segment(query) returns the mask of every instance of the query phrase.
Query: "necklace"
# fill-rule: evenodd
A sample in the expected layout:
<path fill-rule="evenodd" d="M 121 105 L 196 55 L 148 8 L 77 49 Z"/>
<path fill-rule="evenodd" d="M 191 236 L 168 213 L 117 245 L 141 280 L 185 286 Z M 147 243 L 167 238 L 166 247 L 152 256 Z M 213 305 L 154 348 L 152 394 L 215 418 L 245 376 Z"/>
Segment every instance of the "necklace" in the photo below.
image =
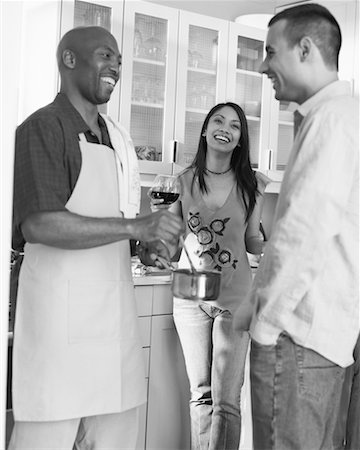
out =
<path fill-rule="evenodd" d="M 220 172 L 216 172 L 206 168 L 205 170 L 210 173 L 216 175 L 222 175 L 228 173 L 231 169 L 231 167 L 229 167 L 226 171 Z"/>

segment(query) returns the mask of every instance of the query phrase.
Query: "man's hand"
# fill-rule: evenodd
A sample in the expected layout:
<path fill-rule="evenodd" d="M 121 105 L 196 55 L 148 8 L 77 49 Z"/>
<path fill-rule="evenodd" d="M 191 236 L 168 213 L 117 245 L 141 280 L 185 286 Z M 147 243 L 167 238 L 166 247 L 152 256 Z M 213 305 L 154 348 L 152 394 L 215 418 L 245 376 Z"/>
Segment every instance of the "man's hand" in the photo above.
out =
<path fill-rule="evenodd" d="M 134 229 L 132 233 L 133 239 L 139 240 L 145 242 L 150 242 L 162 240 L 166 241 L 171 245 L 176 245 L 179 237 L 184 231 L 183 220 L 178 216 L 164 209 L 145 216 L 139 217 L 132 222 Z"/>

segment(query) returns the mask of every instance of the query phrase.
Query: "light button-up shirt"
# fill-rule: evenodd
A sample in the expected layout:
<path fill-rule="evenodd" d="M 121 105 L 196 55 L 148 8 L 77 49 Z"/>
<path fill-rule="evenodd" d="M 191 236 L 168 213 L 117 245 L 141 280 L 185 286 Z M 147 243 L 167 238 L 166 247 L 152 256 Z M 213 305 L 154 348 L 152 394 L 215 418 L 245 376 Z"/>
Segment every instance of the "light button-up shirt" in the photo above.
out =
<path fill-rule="evenodd" d="M 265 345 L 275 344 L 280 332 L 286 332 L 298 344 L 315 351 L 344 368 L 353 362 L 352 354 L 359 331 L 359 127 L 359 103 L 351 96 L 349 83 L 342 81 L 336 81 L 325 87 L 297 108 L 303 119 L 296 135 L 278 199 L 272 234 L 254 280 L 250 293 L 250 299 L 257 307 L 250 329 L 252 338 Z"/>

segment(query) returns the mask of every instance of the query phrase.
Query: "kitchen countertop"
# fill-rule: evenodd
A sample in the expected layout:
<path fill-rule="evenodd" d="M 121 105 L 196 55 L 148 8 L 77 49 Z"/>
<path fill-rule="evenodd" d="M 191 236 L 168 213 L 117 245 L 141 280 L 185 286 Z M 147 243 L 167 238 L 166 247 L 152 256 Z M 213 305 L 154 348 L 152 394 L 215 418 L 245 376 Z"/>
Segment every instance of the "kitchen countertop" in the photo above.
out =
<path fill-rule="evenodd" d="M 171 274 L 167 273 L 168 274 L 158 274 L 138 275 L 134 275 L 133 278 L 134 284 L 135 286 L 142 285 L 152 285 L 167 284 L 171 284 L 171 280 L 172 280 Z"/>
<path fill-rule="evenodd" d="M 134 284 L 135 286 L 144 285 L 152 285 L 167 284 L 171 284 L 172 280 L 172 276 L 171 273 L 165 271 L 163 275 L 161 272 L 150 273 L 141 275 L 134 275 L 133 278 Z M 253 276 L 255 275 L 257 267 L 251 267 L 251 269 Z"/>

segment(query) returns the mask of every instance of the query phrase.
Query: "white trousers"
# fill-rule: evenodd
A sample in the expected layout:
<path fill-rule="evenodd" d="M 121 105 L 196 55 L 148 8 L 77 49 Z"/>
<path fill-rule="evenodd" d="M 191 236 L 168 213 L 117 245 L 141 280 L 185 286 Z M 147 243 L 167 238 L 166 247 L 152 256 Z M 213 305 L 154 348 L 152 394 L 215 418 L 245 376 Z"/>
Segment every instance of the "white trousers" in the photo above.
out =
<path fill-rule="evenodd" d="M 135 450 L 138 435 L 139 415 L 139 408 L 134 408 L 121 413 L 93 416 L 69 420 L 49 422 L 15 422 L 8 450 Z"/>

